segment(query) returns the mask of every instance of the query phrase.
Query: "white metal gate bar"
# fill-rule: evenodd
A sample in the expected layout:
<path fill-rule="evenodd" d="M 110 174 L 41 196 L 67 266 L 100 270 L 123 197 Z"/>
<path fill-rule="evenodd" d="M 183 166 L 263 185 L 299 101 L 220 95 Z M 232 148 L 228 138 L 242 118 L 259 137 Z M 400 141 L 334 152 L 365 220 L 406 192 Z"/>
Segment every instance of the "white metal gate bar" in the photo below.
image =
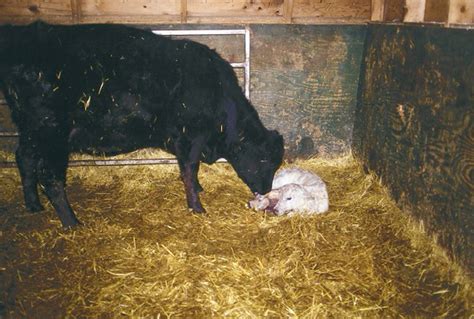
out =
<path fill-rule="evenodd" d="M 250 31 L 248 27 L 244 29 L 233 29 L 211 30 L 152 30 L 153 33 L 167 36 L 212 35 L 244 35 L 245 60 L 242 62 L 230 62 L 233 68 L 244 68 L 244 92 L 246 97 L 250 100 Z M 88 160 L 73 160 L 69 162 L 69 166 L 116 166 L 139 165 L 175 164 L 177 164 L 177 158 L 158 158 L 156 159 L 116 159 L 98 160 L 94 159 Z M 18 132 L 0 132 L 0 137 L 10 138 L 19 136 Z M 13 161 L 0 161 L 0 167 L 16 167 L 16 163 Z M 219 159 L 217 163 L 226 163 L 225 159 Z"/>
<path fill-rule="evenodd" d="M 0 137 L 7 137 L 5 138 L 12 137 L 17 137 L 20 135 L 16 132 L 0 132 Z"/>

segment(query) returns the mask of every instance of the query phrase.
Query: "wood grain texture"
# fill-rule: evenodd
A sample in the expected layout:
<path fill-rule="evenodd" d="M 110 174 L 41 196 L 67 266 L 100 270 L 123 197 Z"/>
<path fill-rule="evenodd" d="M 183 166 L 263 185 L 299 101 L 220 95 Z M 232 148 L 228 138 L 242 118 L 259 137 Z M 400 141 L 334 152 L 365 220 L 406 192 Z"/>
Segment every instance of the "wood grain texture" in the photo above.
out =
<path fill-rule="evenodd" d="M 404 22 L 423 22 L 424 20 L 425 10 L 426 4 L 426 0 L 406 0 L 405 6 L 406 10 L 406 12 L 403 19 Z"/>
<path fill-rule="evenodd" d="M 190 16 L 283 16 L 284 0 L 255 0 L 251 1 L 245 0 L 188 0 L 188 10 Z"/>
<path fill-rule="evenodd" d="M 371 21 L 384 21 L 385 11 L 385 0 L 372 0 L 371 3 Z"/>
<path fill-rule="evenodd" d="M 470 0 L 450 0 L 449 14 L 448 18 L 448 22 L 454 24 L 474 24 L 474 1 Z"/>
<path fill-rule="evenodd" d="M 120 15 L 129 16 L 135 15 L 138 16 L 148 16 L 155 15 L 164 16 L 168 15 L 181 16 L 181 0 L 99 0 L 91 1 L 85 0 L 81 0 L 81 12 L 83 16 L 122 16 Z"/>
<path fill-rule="evenodd" d="M 2 0 L 0 3 L 0 23 L 27 23 L 39 19 L 56 23 L 73 23 L 73 8 L 70 0 Z"/>
<path fill-rule="evenodd" d="M 309 16 L 316 17 L 323 17 L 327 16 L 330 17 L 359 18 L 369 20 L 371 13 L 371 0 L 360 0 L 356 1 L 352 0 L 293 0 L 294 4 L 293 17 L 305 17 Z"/>
<path fill-rule="evenodd" d="M 2 0 L 0 3 L 0 16 L 13 16 L 17 15 L 32 16 L 48 15 L 63 16 L 70 16 L 72 11 L 71 4 L 70 0 L 64 1 L 66 0 Z"/>
<path fill-rule="evenodd" d="M 400 206 L 409 211 L 422 220 L 429 231 L 437 236 L 440 242 L 454 258 L 460 261 L 472 274 L 474 270 L 474 166 L 474 44 L 472 31 L 446 29 L 435 27 L 428 28 L 372 25 L 368 29 L 367 43 L 355 118 L 353 152 L 361 159 L 368 169 L 377 173 L 388 187 Z"/>
<path fill-rule="evenodd" d="M 284 3 L 284 14 L 285 20 L 287 23 L 291 23 L 293 18 L 294 0 L 285 0 Z"/>
<path fill-rule="evenodd" d="M 0 23 L 24 24 L 39 19 L 53 23 L 67 24 L 76 23 L 128 23 L 132 24 L 185 23 L 213 23 L 218 24 L 257 23 L 362 23 L 370 18 L 370 0 L 204 0 L 1 0 L 0 5 Z"/>
<path fill-rule="evenodd" d="M 181 0 L 180 3 L 180 9 L 181 19 L 181 23 L 186 23 L 187 21 L 187 16 L 188 12 L 187 5 L 187 0 Z"/>
<path fill-rule="evenodd" d="M 402 22 L 406 13 L 406 0 L 385 0 L 384 13 L 384 21 L 391 22 Z"/>
<path fill-rule="evenodd" d="M 426 0 L 425 15 L 424 21 L 427 22 L 447 22 L 448 18 L 449 8 L 449 0 Z"/>

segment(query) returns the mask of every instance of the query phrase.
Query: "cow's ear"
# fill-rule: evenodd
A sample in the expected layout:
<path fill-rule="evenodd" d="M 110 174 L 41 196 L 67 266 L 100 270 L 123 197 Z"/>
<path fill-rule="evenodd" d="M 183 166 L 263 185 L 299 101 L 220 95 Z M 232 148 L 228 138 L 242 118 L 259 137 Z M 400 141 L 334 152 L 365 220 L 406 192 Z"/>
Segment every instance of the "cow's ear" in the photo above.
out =
<path fill-rule="evenodd" d="M 284 153 L 284 141 L 283 137 L 278 131 L 274 130 L 273 130 L 269 132 L 270 134 L 270 141 L 271 139 L 270 147 L 272 147 L 268 150 L 271 151 L 272 157 L 272 161 L 276 163 L 278 162 L 281 163 Z"/>
<path fill-rule="evenodd" d="M 270 133 L 273 141 L 275 141 L 275 143 L 280 144 L 283 146 L 283 137 L 279 132 L 275 130 L 271 130 Z"/>

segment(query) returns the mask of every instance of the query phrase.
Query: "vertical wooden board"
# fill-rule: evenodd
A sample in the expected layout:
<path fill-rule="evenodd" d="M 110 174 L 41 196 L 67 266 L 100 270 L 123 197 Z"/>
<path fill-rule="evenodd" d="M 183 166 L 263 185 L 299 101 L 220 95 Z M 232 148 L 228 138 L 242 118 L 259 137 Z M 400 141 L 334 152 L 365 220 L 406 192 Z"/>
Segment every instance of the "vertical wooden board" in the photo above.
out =
<path fill-rule="evenodd" d="M 371 3 L 371 21 L 384 21 L 385 4 L 385 0 L 372 0 Z"/>
<path fill-rule="evenodd" d="M 404 22 L 422 22 L 425 20 L 424 19 L 426 0 L 406 0 L 406 4 L 405 9 L 406 9 L 406 13 L 404 17 Z"/>
<path fill-rule="evenodd" d="M 121 16 L 142 16 L 165 15 L 175 15 L 180 16 L 181 12 L 180 10 L 181 4 L 181 0 L 93 0 L 95 1 L 87 0 L 77 0 L 80 1 L 81 13 L 84 16 L 105 16 L 112 15 L 117 16 L 117 20 Z"/>
<path fill-rule="evenodd" d="M 294 2 L 294 0 L 285 0 L 284 3 L 284 18 L 286 23 L 291 23 L 293 18 Z"/>
<path fill-rule="evenodd" d="M 293 17 L 311 17 L 334 18 L 349 18 L 370 19 L 371 13 L 371 0 L 294 0 Z"/>
<path fill-rule="evenodd" d="M 474 0 L 450 0 L 450 4 L 448 22 L 455 24 L 474 24 Z"/>
<path fill-rule="evenodd" d="M 372 25 L 368 31 L 366 51 L 362 69 L 358 103 L 355 115 L 353 153 L 362 160 L 367 167 L 377 173 L 388 187 L 399 205 L 423 221 L 428 231 L 436 235 L 443 246 L 470 271 L 474 272 L 474 235 L 471 230 L 474 226 L 474 201 L 472 195 L 474 191 L 474 86 L 474 44 L 472 40 L 472 31 L 430 28 Z"/>
<path fill-rule="evenodd" d="M 278 26 L 254 25 L 252 29 L 251 89 L 252 101 L 263 120 L 269 127 L 279 130 L 284 135 L 288 156 L 309 155 L 329 156 L 348 152 L 350 147 L 360 63 L 365 33 L 365 26 Z"/>
<path fill-rule="evenodd" d="M 283 4 L 284 0 L 254 0 L 250 1 L 246 0 L 188 0 L 188 16 L 207 16 L 222 17 L 227 16 L 234 17 L 257 16 L 274 16 L 279 17 L 283 16 Z"/>
<path fill-rule="evenodd" d="M 180 0 L 180 7 L 181 23 L 186 23 L 187 19 L 188 10 L 187 5 L 187 0 Z"/>
<path fill-rule="evenodd" d="M 385 0 L 384 17 L 384 21 L 393 22 L 401 22 L 405 19 L 404 18 L 406 11 L 405 7 L 406 1 L 407 0 Z"/>
<path fill-rule="evenodd" d="M 449 6 L 449 0 L 426 0 L 426 4 L 424 21 L 427 22 L 447 22 L 448 20 Z"/>

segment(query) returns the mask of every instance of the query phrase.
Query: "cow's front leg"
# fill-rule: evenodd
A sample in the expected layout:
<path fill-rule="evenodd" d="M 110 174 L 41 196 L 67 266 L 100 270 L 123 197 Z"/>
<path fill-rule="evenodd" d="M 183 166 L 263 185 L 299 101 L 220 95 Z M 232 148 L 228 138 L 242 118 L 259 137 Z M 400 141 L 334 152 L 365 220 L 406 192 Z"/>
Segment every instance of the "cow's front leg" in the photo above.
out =
<path fill-rule="evenodd" d="M 24 196 L 25 204 L 26 208 L 31 212 L 36 212 L 44 210 L 43 206 L 41 204 L 39 199 L 37 186 L 38 186 L 37 170 L 38 160 L 34 145 L 31 139 L 29 141 L 27 137 L 21 136 L 20 139 L 18 148 L 16 152 L 16 161 L 20 174 Z"/>
<path fill-rule="evenodd" d="M 39 181 L 42 186 L 44 191 L 55 210 L 62 223 L 63 227 L 72 227 L 80 224 L 73 211 L 66 196 L 65 187 L 66 174 L 68 158 L 67 146 L 60 146 L 52 141 L 51 146 L 42 145 L 38 164 L 38 175 Z"/>
<path fill-rule="evenodd" d="M 187 203 L 188 207 L 193 211 L 197 213 L 204 213 L 205 211 L 200 201 L 199 194 L 199 190 L 196 183 L 199 164 L 199 163 L 184 163 L 182 167 L 180 164 L 181 177 L 184 184 L 185 188 Z"/>
<path fill-rule="evenodd" d="M 200 201 L 199 194 L 202 188 L 198 180 L 198 174 L 200 162 L 199 158 L 202 148 L 204 138 L 198 137 L 191 140 L 187 140 L 181 139 L 176 142 L 176 154 L 180 170 L 180 174 L 185 187 L 187 203 L 188 207 L 193 211 L 199 213 L 204 213 L 205 211 Z"/>

